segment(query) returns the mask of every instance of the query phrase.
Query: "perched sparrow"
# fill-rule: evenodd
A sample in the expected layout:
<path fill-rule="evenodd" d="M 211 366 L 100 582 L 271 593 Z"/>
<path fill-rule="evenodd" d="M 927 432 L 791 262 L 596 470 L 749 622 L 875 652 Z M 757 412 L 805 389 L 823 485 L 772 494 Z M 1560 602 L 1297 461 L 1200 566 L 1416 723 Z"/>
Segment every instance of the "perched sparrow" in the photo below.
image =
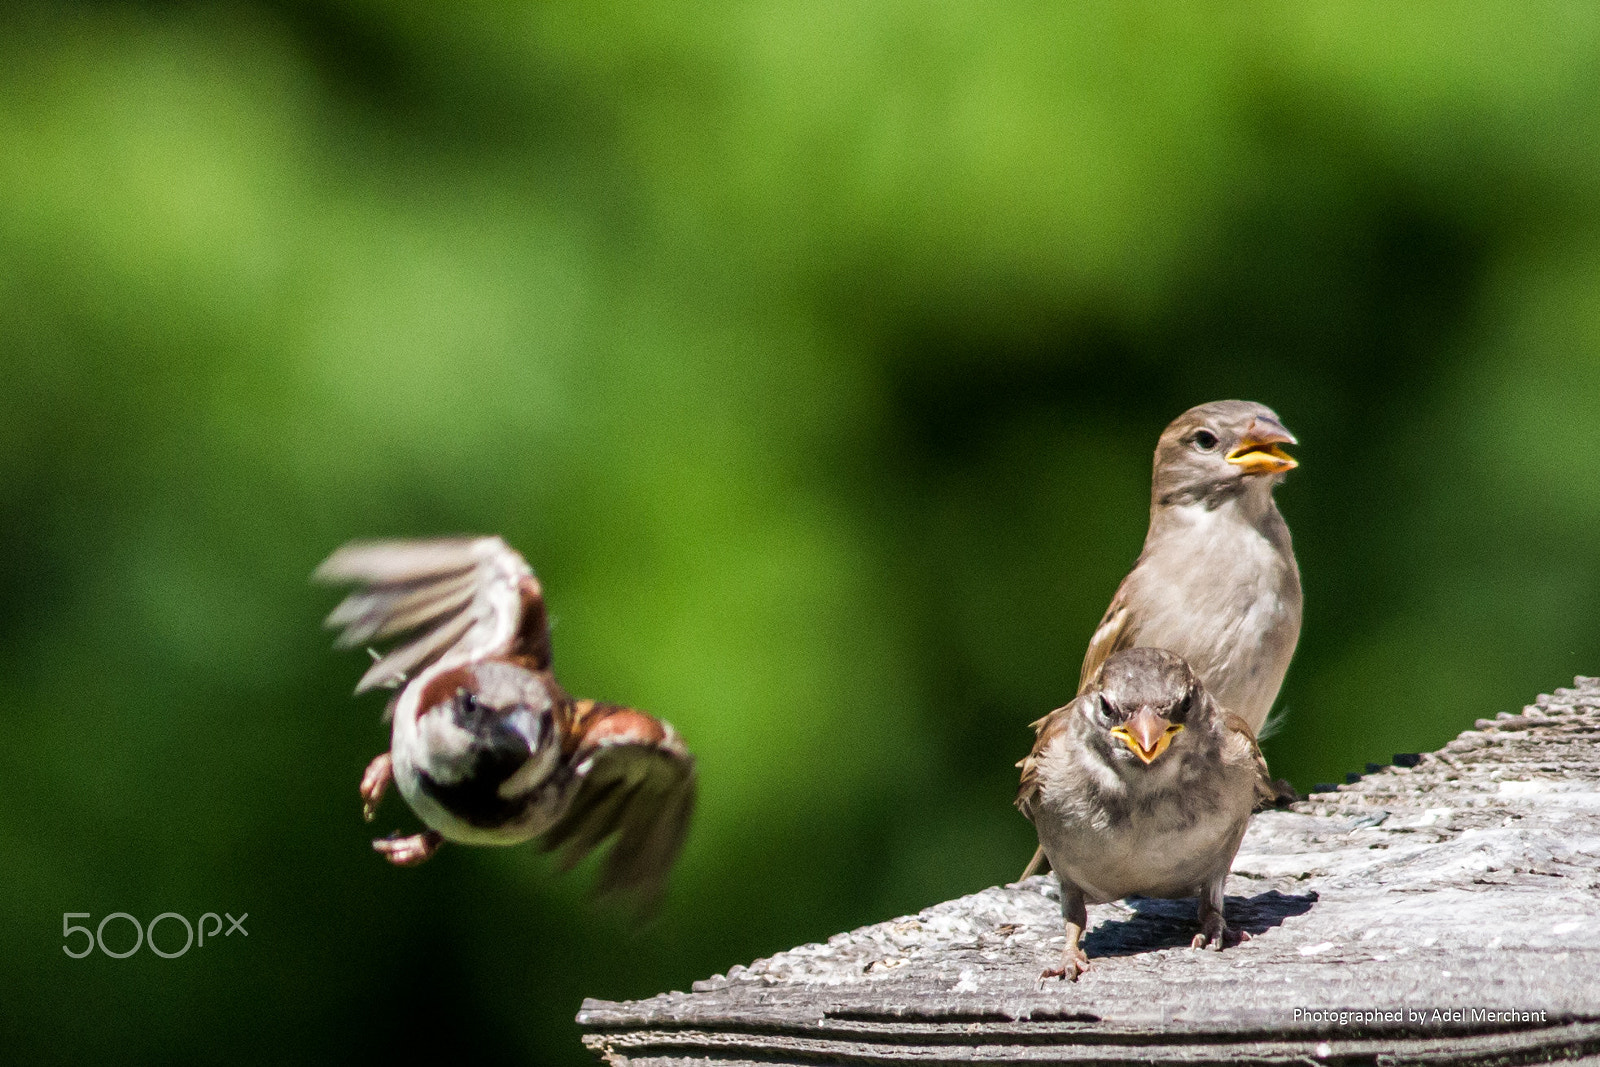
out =
<path fill-rule="evenodd" d="M 1078 693 L 1086 693 L 1109 656 L 1122 649 L 1143 646 L 1166 648 L 1183 656 L 1221 706 L 1241 718 L 1253 734 L 1260 732 L 1281 686 L 1299 636 L 1303 597 L 1288 530 L 1271 491 L 1297 463 L 1279 446 L 1297 443 L 1270 409 L 1252 402 L 1228 400 L 1199 405 L 1178 416 L 1162 433 L 1155 452 L 1150 521 L 1143 551 L 1115 594 L 1090 642 L 1081 668 Z M 1036 852 L 1023 877 L 1040 868 L 1042 853 Z"/>
<path fill-rule="evenodd" d="M 1137 895 L 1165 898 L 1199 897 L 1200 930 L 1191 945 L 1223 947 L 1230 937 L 1223 916 L 1223 887 L 1256 801 L 1267 788 L 1265 765 L 1247 723 L 1222 708 L 1182 658 L 1164 649 L 1137 648 L 1116 652 L 1101 666 L 1096 683 L 1072 702 L 1035 723 L 1036 741 L 1023 766 L 1017 806 L 1035 825 L 1040 842 L 1059 878 L 1066 942 L 1061 967 L 1040 975 L 1075 980 L 1090 964 L 1079 943 L 1087 922 L 1086 905 Z"/>
<path fill-rule="evenodd" d="M 1085 692 L 1106 660 L 1117 650 L 1139 646 L 1165 647 L 1186 659 L 1216 700 L 1259 733 L 1279 691 L 1299 636 L 1302 608 L 1301 585 L 1288 530 L 1271 492 L 1296 462 L 1279 447 L 1297 442 L 1269 408 L 1246 401 L 1217 401 L 1192 408 L 1173 421 L 1161 435 L 1155 452 L 1150 522 L 1142 553 L 1116 592 L 1089 645 L 1080 673 L 1079 692 Z"/>
<path fill-rule="evenodd" d="M 445 840 L 474 844 L 514 844 L 542 835 L 545 850 L 561 849 L 568 868 L 612 834 L 616 836 L 599 876 L 601 893 L 622 889 L 652 903 L 685 838 L 696 794 L 695 763 L 670 725 L 637 710 L 568 696 L 551 674 L 551 642 L 541 587 L 523 558 L 498 538 L 350 543 L 334 553 L 315 571 L 317 580 L 363 584 L 332 612 L 326 625 L 343 629 L 337 644 L 346 648 L 418 630 L 420 634 L 376 661 L 358 683 L 357 694 L 384 685 L 398 690 L 387 711 L 393 723 L 390 751 L 372 760 L 359 787 L 368 821 L 392 780 L 428 831 L 376 840 L 373 847 L 398 866 L 427 860 Z"/>

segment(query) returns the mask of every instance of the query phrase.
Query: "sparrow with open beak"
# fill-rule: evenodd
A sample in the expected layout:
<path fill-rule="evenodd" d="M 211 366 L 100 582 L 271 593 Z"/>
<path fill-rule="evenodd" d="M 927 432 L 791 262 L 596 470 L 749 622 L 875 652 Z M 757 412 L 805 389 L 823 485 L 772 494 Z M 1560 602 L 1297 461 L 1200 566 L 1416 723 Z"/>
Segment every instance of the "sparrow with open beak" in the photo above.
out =
<path fill-rule="evenodd" d="M 1280 688 L 1299 637 L 1303 597 L 1289 532 L 1271 493 L 1297 463 L 1281 446 L 1297 442 L 1271 410 L 1257 403 L 1230 400 L 1198 405 L 1178 417 L 1162 433 L 1155 452 L 1149 528 L 1141 555 L 1116 592 L 1090 643 L 1080 671 L 1079 692 L 1085 692 L 1111 653 L 1138 645 L 1166 648 L 1185 658 L 1215 699 L 1259 733 Z"/>
<path fill-rule="evenodd" d="M 1273 497 L 1273 489 L 1297 463 L 1281 446 L 1297 443 L 1272 410 L 1255 402 L 1225 400 L 1195 406 L 1172 421 L 1161 435 L 1155 452 L 1149 526 L 1142 553 L 1116 592 L 1091 640 L 1081 666 L 1078 693 L 1086 693 L 1111 655 L 1122 649 L 1144 646 L 1166 648 L 1183 657 L 1217 701 L 1259 735 L 1278 694 L 1297 643 L 1302 617 L 1302 591 L 1289 531 Z M 1023 878 L 1039 870 L 1044 854 L 1037 851 Z"/>
<path fill-rule="evenodd" d="M 696 793 L 694 761 L 670 725 L 634 709 L 568 696 L 551 673 L 551 641 L 541 586 L 522 557 L 497 536 L 465 539 L 350 543 L 335 552 L 314 573 L 318 580 L 362 584 L 329 615 L 328 626 L 343 629 L 337 644 L 349 647 L 417 631 L 416 637 L 373 662 L 355 689 L 358 694 L 380 686 L 397 689 L 386 713 L 392 721 L 391 748 L 368 766 L 359 788 L 368 821 L 392 782 L 428 829 L 415 835 L 377 839 L 373 847 L 395 865 L 412 865 L 428 859 L 445 842 L 510 845 L 541 836 L 545 850 L 559 849 L 568 868 L 608 838 L 615 838 L 601 869 L 599 891 L 632 893 L 647 907 L 654 902 L 686 835 Z"/>
<path fill-rule="evenodd" d="M 1257 800 L 1267 794 L 1266 768 L 1247 723 L 1222 708 L 1182 658 L 1164 649 L 1143 647 L 1116 652 L 1101 666 L 1096 683 L 1069 704 L 1035 723 L 1036 741 L 1023 767 L 1016 805 L 1034 824 L 1042 847 L 1059 879 L 1066 940 L 1061 966 L 1040 975 L 1074 980 L 1090 966 L 1080 943 L 1087 922 L 1086 905 L 1137 895 L 1162 898 L 1199 897 L 1200 928 L 1191 945 L 1220 948 L 1248 937 L 1242 931 L 1231 936 L 1223 915 L 1223 886 Z"/>

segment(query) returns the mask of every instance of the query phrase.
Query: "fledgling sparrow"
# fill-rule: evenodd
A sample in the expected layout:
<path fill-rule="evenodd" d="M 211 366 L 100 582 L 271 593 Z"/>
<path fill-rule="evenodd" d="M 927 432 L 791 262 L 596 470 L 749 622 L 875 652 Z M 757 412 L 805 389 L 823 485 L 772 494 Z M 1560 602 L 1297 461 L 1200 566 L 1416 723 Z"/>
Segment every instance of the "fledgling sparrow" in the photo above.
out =
<path fill-rule="evenodd" d="M 1267 792 L 1266 767 L 1249 727 L 1240 717 L 1224 710 L 1181 657 L 1162 649 L 1143 647 L 1116 652 L 1102 665 L 1094 685 L 1067 705 L 1035 723 L 1036 741 L 1023 766 L 1016 806 L 1034 823 L 1042 847 L 1059 879 L 1066 940 L 1061 966 L 1040 975 L 1075 980 L 1090 964 L 1080 944 L 1087 920 L 1086 905 L 1137 895 L 1172 899 L 1198 895 L 1201 930 L 1191 942 L 1195 949 L 1245 939 L 1243 932 L 1230 936 L 1223 914 L 1223 886 L 1257 800 Z"/>
<path fill-rule="evenodd" d="M 383 685 L 398 689 L 385 714 L 392 719 L 391 750 L 371 761 L 359 788 L 368 821 L 392 781 L 428 830 L 410 836 L 381 838 L 372 843 L 393 865 L 413 865 L 429 858 L 444 841 L 508 846 L 541 836 L 544 850 L 559 849 L 568 868 L 611 836 L 615 838 L 601 869 L 599 890 L 632 892 L 647 906 L 653 902 L 685 838 L 696 795 L 695 762 L 669 724 L 634 709 L 568 696 L 551 673 L 551 640 L 541 586 L 523 558 L 498 537 L 433 540 L 353 542 L 337 550 L 315 572 L 316 580 L 362 585 L 333 610 L 326 625 L 342 629 L 337 644 L 347 648 L 416 631 L 415 637 L 373 662 L 356 687 L 357 694 Z"/>
<path fill-rule="evenodd" d="M 1259 735 L 1275 700 L 1297 643 L 1302 617 L 1302 591 L 1289 531 L 1273 497 L 1273 489 L 1297 463 L 1280 446 L 1297 443 L 1272 410 L 1255 402 L 1225 400 L 1195 406 L 1172 421 L 1160 436 L 1154 456 L 1150 520 L 1142 553 L 1118 588 L 1088 646 L 1080 672 L 1078 693 L 1086 692 L 1109 657 L 1120 649 L 1144 646 L 1167 648 L 1184 658 L 1217 701 Z M 1023 878 L 1038 870 L 1044 855 L 1037 851 Z M 1278 784 L 1280 793 L 1293 794 L 1286 783 Z"/>

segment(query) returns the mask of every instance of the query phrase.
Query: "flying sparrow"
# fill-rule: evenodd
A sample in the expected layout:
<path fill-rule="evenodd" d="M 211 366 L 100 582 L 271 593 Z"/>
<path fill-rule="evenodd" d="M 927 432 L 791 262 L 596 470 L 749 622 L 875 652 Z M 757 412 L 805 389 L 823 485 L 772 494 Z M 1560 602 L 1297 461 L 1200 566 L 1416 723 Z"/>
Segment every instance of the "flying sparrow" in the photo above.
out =
<path fill-rule="evenodd" d="M 1267 791 L 1266 767 L 1250 729 L 1240 717 L 1224 710 L 1181 657 L 1162 649 L 1143 647 L 1116 652 L 1101 666 L 1095 684 L 1069 704 L 1035 723 L 1036 741 L 1023 766 L 1017 806 L 1035 825 L 1041 846 L 1059 878 L 1066 939 L 1061 965 L 1040 975 L 1075 980 L 1090 964 L 1079 943 L 1087 922 L 1086 905 L 1137 895 L 1172 899 L 1198 895 L 1201 928 L 1191 945 L 1220 948 L 1248 937 L 1242 931 L 1230 936 L 1223 914 L 1223 885 L 1257 799 Z"/>
<path fill-rule="evenodd" d="M 356 687 L 358 694 L 381 686 L 397 689 L 385 715 L 393 724 L 390 750 L 370 762 L 359 788 L 369 822 L 392 781 L 428 830 L 409 836 L 377 839 L 373 847 L 397 866 L 426 861 L 446 840 L 472 844 L 513 845 L 541 835 L 544 850 L 559 849 L 568 868 L 610 836 L 615 838 L 600 872 L 600 892 L 632 891 L 647 905 L 654 901 L 685 837 L 696 794 L 694 761 L 670 725 L 635 709 L 568 696 L 551 673 L 551 640 L 541 586 L 523 558 L 498 537 L 441 540 L 353 542 L 337 550 L 314 573 L 319 581 L 361 584 L 328 616 L 327 626 L 342 629 L 337 645 L 349 647 L 413 632 L 414 638 L 376 659 Z"/>
<path fill-rule="evenodd" d="M 1149 526 L 1142 553 L 1117 590 L 1088 647 L 1081 667 L 1078 693 L 1087 692 L 1107 659 L 1118 650 L 1142 646 L 1164 647 L 1184 657 L 1222 707 L 1241 718 L 1253 734 L 1259 734 L 1281 686 L 1299 636 L 1303 597 L 1289 530 L 1271 494 L 1286 472 L 1299 465 L 1280 446 L 1298 443 L 1269 408 L 1252 402 L 1227 400 L 1195 406 L 1172 421 L 1161 435 L 1155 452 Z M 1039 869 L 1044 854 L 1037 851 L 1023 878 Z M 1293 793 L 1286 783 L 1278 784 L 1280 793 Z"/>

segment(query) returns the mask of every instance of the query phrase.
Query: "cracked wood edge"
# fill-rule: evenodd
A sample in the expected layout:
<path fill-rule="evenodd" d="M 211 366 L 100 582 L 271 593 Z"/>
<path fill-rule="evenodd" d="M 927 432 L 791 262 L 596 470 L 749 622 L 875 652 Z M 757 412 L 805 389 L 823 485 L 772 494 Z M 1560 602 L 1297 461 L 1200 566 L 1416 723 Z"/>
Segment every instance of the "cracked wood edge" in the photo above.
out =
<path fill-rule="evenodd" d="M 963 1062 L 1014 1063 L 1196 1062 L 1255 1063 L 1311 1062 L 1458 1063 L 1532 1063 L 1600 1057 L 1600 1023 L 1587 1022 L 1524 1030 L 1429 1037 L 1399 1036 L 1345 1038 L 1316 1035 L 1167 1044 L 1167 1050 L 1178 1055 L 1152 1056 L 1151 1042 L 1129 1034 L 1130 1040 L 1085 1042 L 1041 1041 L 1027 1044 L 988 1040 L 982 1034 L 960 1043 L 832 1041 L 775 1035 L 755 1048 L 743 1034 L 712 1031 L 636 1031 L 623 1034 L 586 1034 L 583 1044 L 615 1067 L 643 1067 L 696 1060 L 723 1063 L 759 1053 L 769 1062 L 845 1062 L 859 1064 L 916 1061 L 920 1063 Z"/>

